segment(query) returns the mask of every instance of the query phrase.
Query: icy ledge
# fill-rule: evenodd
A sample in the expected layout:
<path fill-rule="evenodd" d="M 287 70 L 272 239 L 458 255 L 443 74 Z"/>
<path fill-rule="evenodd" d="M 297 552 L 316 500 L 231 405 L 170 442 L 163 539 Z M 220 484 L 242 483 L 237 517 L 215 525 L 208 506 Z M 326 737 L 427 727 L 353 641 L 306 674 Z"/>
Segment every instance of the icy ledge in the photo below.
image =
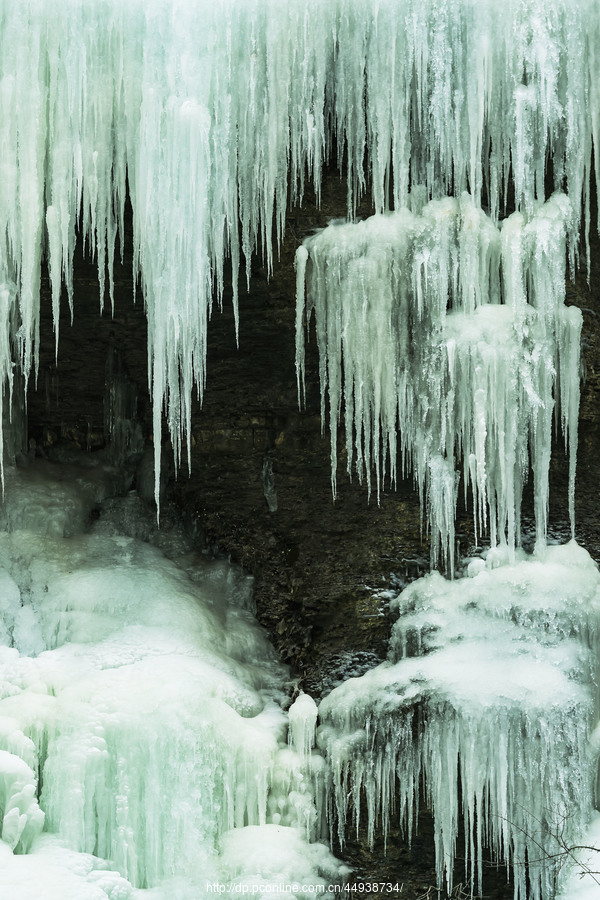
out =
<path fill-rule="evenodd" d="M 552 900 L 563 860 L 556 834 L 568 844 L 582 844 L 581 832 L 592 815 L 600 742 L 589 740 L 598 718 L 598 671 L 600 664 L 600 573 L 586 551 L 573 542 L 561 547 L 549 547 L 508 566 L 497 549 L 471 566 L 472 578 L 450 582 L 435 573 L 418 580 L 397 597 L 395 605 L 399 618 L 392 632 L 389 660 L 360 678 L 348 680 L 322 701 L 317 741 L 330 766 L 329 809 L 343 843 L 349 819 L 358 824 L 363 796 L 371 839 L 380 824 L 386 833 L 391 816 L 396 815 L 409 836 L 417 820 L 421 782 L 434 819 L 438 882 L 451 890 L 460 818 L 464 820 L 467 877 L 481 889 L 483 849 L 488 847 L 493 858 L 505 865 L 513 878 L 515 900 Z"/>
<path fill-rule="evenodd" d="M 565 306 L 566 239 L 572 220 L 571 204 L 564 194 L 555 194 L 528 217 L 516 212 L 498 227 L 464 193 L 461 198 L 429 202 L 418 215 L 408 209 L 356 223 L 334 224 L 305 240 L 296 255 L 297 281 L 296 361 L 300 404 L 304 398 L 305 329 L 314 315 L 319 354 L 322 422 L 328 419 L 331 438 L 332 489 L 335 497 L 339 428 L 343 423 L 348 473 L 354 468 L 371 492 L 373 471 L 378 496 L 387 473 L 394 484 L 399 452 L 404 473 L 413 472 L 432 537 L 432 565 L 438 564 L 439 549 L 452 572 L 454 563 L 454 523 L 460 475 L 465 493 L 472 492 L 476 535 L 489 528 L 492 544 L 505 543 L 512 549 L 519 542 L 521 497 L 530 462 L 533 470 L 537 537 L 543 543 L 547 526 L 548 474 L 554 422 L 561 422 L 570 457 L 569 512 L 573 524 L 579 394 L 580 310 Z"/>

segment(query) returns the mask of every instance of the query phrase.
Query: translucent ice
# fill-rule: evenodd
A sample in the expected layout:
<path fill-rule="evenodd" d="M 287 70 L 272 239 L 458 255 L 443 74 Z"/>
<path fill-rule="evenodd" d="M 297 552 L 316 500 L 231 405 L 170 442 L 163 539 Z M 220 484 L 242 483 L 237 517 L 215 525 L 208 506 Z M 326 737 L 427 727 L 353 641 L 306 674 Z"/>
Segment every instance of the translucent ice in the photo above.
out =
<path fill-rule="evenodd" d="M 37 785 L 34 773 L 21 757 L 3 750 L 0 753 L 0 814 L 2 818 L 2 828 L 0 839 L 12 849 L 27 852 L 30 848 L 34 839 L 41 831 L 44 823 L 44 813 L 40 810 L 36 798 Z"/>
<path fill-rule="evenodd" d="M 314 745 L 318 710 L 314 699 L 307 694 L 301 693 L 295 700 L 288 712 L 289 724 L 289 737 L 291 745 L 305 758 L 310 757 L 310 752 Z"/>
<path fill-rule="evenodd" d="M 287 720 L 281 706 L 287 673 L 248 610 L 248 581 L 223 565 L 192 558 L 182 536 L 172 538 L 169 559 L 157 548 L 111 528 L 106 511 L 93 532 L 77 530 L 102 487 L 110 489 L 112 469 L 89 464 L 87 469 L 69 468 L 70 480 L 52 479 L 52 466 L 10 470 L 11 489 L 2 514 L 10 530 L 0 532 L 0 852 L 0 895 L 38 897 L 41 883 L 49 898 L 109 896 L 118 900 L 149 898 L 192 900 L 211 894 L 210 883 L 282 880 L 299 886 L 330 884 L 344 871 L 324 846 L 308 843 L 321 835 L 312 767 L 287 744 Z M 19 529 L 19 514 L 33 505 L 36 513 Z M 259 850 L 270 864 L 253 868 Z M 248 859 L 245 855 L 251 843 L 257 848 Z"/>
<path fill-rule="evenodd" d="M 417 817 L 422 779 L 425 802 L 433 813 L 438 880 L 451 888 L 460 819 L 464 822 L 467 878 L 480 880 L 483 847 L 511 871 L 516 900 L 551 898 L 564 860 L 560 845 L 581 843 L 580 830 L 592 814 L 599 747 L 589 740 L 598 717 L 598 669 L 600 630 L 600 574 L 587 553 L 574 544 L 546 548 L 543 558 L 522 556 L 515 565 L 497 565 L 497 554 L 472 578 L 451 582 L 434 573 L 411 584 L 394 603 L 399 616 L 392 633 L 389 660 L 360 678 L 347 680 L 320 703 L 318 743 L 331 765 L 330 807 L 343 841 L 349 816 L 358 823 L 363 796 L 371 837 L 380 823 L 386 832 L 391 815 L 396 815 L 409 836 Z"/>
<path fill-rule="evenodd" d="M 566 189 L 574 209 L 568 240 L 572 256 L 583 212 L 588 226 L 592 157 L 598 173 L 600 114 L 600 18 L 595 0 L 438 2 L 412 0 L 301 0 L 283 4 L 277 0 L 166 0 L 112 0 L 99 4 L 73 0 L 57 5 L 40 0 L 18 3 L 3 0 L 0 21 L 0 299 L 3 327 L 0 337 L 0 381 L 11 383 L 15 363 L 28 379 L 37 368 L 41 263 L 48 262 L 57 346 L 62 285 L 74 313 L 73 258 L 78 233 L 97 262 L 101 305 L 113 298 L 113 259 L 123 245 L 125 197 L 129 190 L 133 211 L 134 277 L 141 282 L 148 319 L 149 381 L 153 396 L 157 500 L 159 491 L 161 416 L 166 413 L 178 465 L 188 443 L 193 388 L 202 396 L 205 385 L 206 331 L 214 300 L 222 302 L 224 261 L 230 257 L 235 311 L 240 261 L 259 249 L 270 268 L 283 231 L 287 199 L 301 200 L 306 179 L 313 179 L 318 198 L 323 164 L 333 157 L 347 170 L 349 213 L 370 185 L 376 212 L 408 206 L 411 190 L 436 198 L 469 190 L 477 204 L 486 203 L 495 222 L 505 207 L 512 184 L 517 207 L 530 217 L 552 176 L 554 188 Z"/>
<path fill-rule="evenodd" d="M 435 564 L 439 546 L 452 571 L 454 555 L 454 519 L 460 474 L 465 494 L 472 492 L 476 535 L 489 528 L 493 545 L 502 542 L 513 548 L 519 539 L 521 496 L 530 461 L 533 469 L 538 540 L 545 539 L 548 502 L 548 470 L 555 417 L 561 420 L 571 459 L 569 505 L 572 519 L 579 392 L 580 311 L 564 305 L 566 241 L 572 217 L 570 202 L 560 193 L 535 206 L 530 217 L 516 212 L 497 228 L 465 193 L 459 200 L 430 201 L 418 216 L 406 209 L 352 224 L 334 224 L 305 240 L 297 255 L 298 294 L 297 329 L 301 333 L 314 313 L 320 364 L 322 421 L 328 410 L 331 445 L 332 487 L 335 496 L 338 427 L 344 424 L 348 473 L 354 467 L 370 488 L 373 469 L 378 495 L 383 485 L 387 466 L 393 484 L 399 452 L 404 470 L 413 472 L 432 534 L 432 557 Z M 297 336 L 297 366 L 300 397 L 304 389 L 304 338 Z"/>

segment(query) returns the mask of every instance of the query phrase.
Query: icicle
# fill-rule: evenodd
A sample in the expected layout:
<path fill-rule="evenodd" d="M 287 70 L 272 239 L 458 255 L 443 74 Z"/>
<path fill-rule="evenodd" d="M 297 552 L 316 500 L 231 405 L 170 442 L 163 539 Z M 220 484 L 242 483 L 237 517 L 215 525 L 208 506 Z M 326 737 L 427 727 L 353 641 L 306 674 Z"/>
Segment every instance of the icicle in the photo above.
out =
<path fill-rule="evenodd" d="M 305 0 L 301 3 L 223 1 L 108 2 L 93 6 L 73 0 L 56 7 L 35 0 L 3 5 L 0 27 L 0 143 L 3 149 L 0 188 L 1 281 L 16 285 L 17 295 L 1 377 L 16 363 L 27 378 L 37 371 L 40 271 L 43 250 L 49 263 L 57 343 L 61 281 L 73 314 L 73 255 L 78 227 L 97 264 L 102 308 L 107 276 L 111 308 L 114 302 L 112 266 L 118 234 L 122 252 L 126 184 L 133 207 L 134 278 L 141 281 L 149 322 L 149 381 L 153 394 L 155 469 L 159 473 L 164 413 L 178 469 L 183 451 L 189 457 L 192 394 L 204 391 L 207 328 L 214 299 L 223 300 L 225 258 L 231 257 L 236 337 L 238 269 L 243 255 L 249 279 L 251 254 L 261 250 L 270 272 L 282 237 L 289 189 L 293 202 L 302 200 L 306 178 L 313 178 L 318 198 L 322 168 L 336 143 L 339 163 L 347 165 L 350 214 L 370 184 L 376 212 L 411 206 L 417 213 L 424 199 L 470 190 L 476 204 L 464 213 L 463 242 L 450 259 L 425 242 L 417 288 L 429 292 L 437 276 L 440 303 L 462 269 L 462 307 L 485 303 L 497 284 L 466 278 L 488 264 L 485 230 L 477 224 L 479 204 L 488 203 L 494 223 L 506 205 L 509 180 L 514 184 L 517 205 L 529 221 L 545 195 L 546 163 L 552 157 L 555 186 L 568 189 L 573 211 L 566 236 L 572 265 L 582 212 L 588 219 L 592 156 L 599 161 L 598 38 L 600 19 L 591 0 L 482 2 L 401 0 Z M 369 481 L 369 459 L 378 464 L 382 436 L 375 407 L 386 405 L 383 397 L 373 407 L 373 422 L 356 451 Z M 448 209 L 444 202 L 430 213 L 437 229 Z M 356 403 L 365 404 L 358 382 Z"/>
<path fill-rule="evenodd" d="M 493 545 L 506 542 L 512 550 L 519 541 L 520 503 L 530 455 L 533 468 L 538 539 L 545 539 L 548 502 L 548 477 L 554 408 L 557 403 L 571 461 L 569 499 L 572 513 L 576 439 L 573 431 L 579 400 L 578 375 L 580 312 L 564 306 L 567 241 L 572 223 L 572 208 L 565 195 L 555 194 L 530 217 L 516 212 L 498 229 L 468 197 L 429 202 L 418 217 L 405 210 L 353 224 L 333 225 L 306 240 L 297 253 L 298 328 L 303 330 L 303 309 L 314 310 L 320 362 L 322 416 L 328 395 L 333 485 L 337 461 L 336 438 L 343 395 L 348 460 L 370 489 L 373 468 L 378 497 L 388 462 L 392 483 L 396 472 L 396 439 L 399 432 L 403 469 L 411 469 L 427 511 L 427 522 L 432 535 L 432 564 L 440 558 L 453 570 L 456 491 L 461 455 L 465 482 L 472 490 L 477 535 L 488 525 Z M 304 373 L 304 339 L 297 334 L 297 372 Z"/>
<path fill-rule="evenodd" d="M 296 280 L 296 370 L 299 408 L 304 408 L 306 401 L 305 374 L 304 360 L 305 356 L 305 350 L 304 333 L 310 322 L 304 322 L 305 310 L 305 290 L 306 268 L 308 257 L 308 252 L 305 247 L 301 245 L 296 252 L 295 258 Z"/>
<path fill-rule="evenodd" d="M 489 552 L 487 562 L 469 579 L 451 582 L 434 573 L 411 584 L 391 604 L 399 617 L 393 628 L 388 662 L 336 688 L 319 705 L 318 744 L 328 761 L 331 817 L 344 837 L 349 813 L 357 820 L 363 796 L 370 841 L 380 824 L 385 832 L 393 812 L 391 798 L 397 796 L 399 823 L 409 837 L 418 805 L 419 781 L 423 778 L 426 801 L 433 814 L 438 887 L 451 892 L 460 817 L 464 819 L 466 846 L 466 874 L 480 894 L 484 846 L 510 870 L 517 900 L 549 900 L 562 865 L 560 839 L 568 846 L 590 814 L 598 746 L 591 754 L 588 742 L 597 717 L 600 623 L 600 574 L 588 553 L 573 542 L 561 547 L 547 547 L 543 560 L 519 553 L 516 565 L 498 565 L 498 553 Z"/>
<path fill-rule="evenodd" d="M 288 711 L 289 723 L 289 743 L 301 756 L 306 763 L 309 759 L 311 751 L 314 746 L 318 710 L 314 699 L 307 694 L 301 693 L 296 699 Z"/>

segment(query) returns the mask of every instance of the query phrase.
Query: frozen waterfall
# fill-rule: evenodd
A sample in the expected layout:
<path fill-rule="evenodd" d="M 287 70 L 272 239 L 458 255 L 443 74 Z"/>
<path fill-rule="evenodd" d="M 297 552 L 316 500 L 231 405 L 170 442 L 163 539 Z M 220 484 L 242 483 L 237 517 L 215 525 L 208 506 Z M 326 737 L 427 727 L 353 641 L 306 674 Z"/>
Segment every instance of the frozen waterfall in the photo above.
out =
<path fill-rule="evenodd" d="M 362 221 L 336 222 L 305 239 L 297 251 L 296 364 L 300 405 L 305 400 L 305 340 L 314 322 L 319 359 L 321 422 L 330 426 L 332 491 L 335 498 L 339 432 L 344 435 L 346 467 L 379 496 L 387 483 L 411 474 L 421 498 L 422 518 L 430 534 L 432 567 L 442 562 L 453 577 L 456 562 L 454 528 L 459 487 L 473 507 L 475 542 L 489 535 L 491 549 L 469 563 L 469 578 L 449 582 L 436 573 L 414 583 L 392 601 L 397 615 L 386 663 L 335 688 L 320 704 L 317 746 L 328 762 L 328 817 L 342 844 L 364 814 L 370 840 L 396 820 L 410 841 L 422 801 L 433 815 L 438 887 L 452 893 L 460 830 L 464 835 L 464 879 L 473 892 L 482 893 L 484 851 L 505 868 L 517 900 L 547 900 L 571 897 L 566 869 L 597 804 L 599 695 L 600 576 L 596 564 L 573 540 L 566 547 L 547 547 L 549 466 L 554 437 L 562 431 L 570 459 L 567 504 L 574 538 L 574 498 L 579 404 L 581 312 L 565 304 L 566 266 L 574 261 L 573 237 L 578 228 L 580 193 L 544 192 L 545 172 L 536 141 L 550 124 L 540 92 L 561 80 L 559 60 L 545 57 L 545 68 L 514 90 L 516 133 L 504 121 L 500 143 L 514 134 L 511 153 L 517 210 L 503 218 L 489 184 L 499 185 L 492 148 L 489 168 L 462 181 L 452 140 L 436 187 L 437 146 L 435 133 L 427 171 L 411 158 L 412 191 L 394 195 L 393 212 L 382 201 L 376 214 Z M 537 550 L 530 558 L 520 551 L 523 486 L 532 471 Z M 444 84 L 459 78 L 462 14 L 473 5 L 461 3 Z M 494 93 L 487 58 L 478 71 L 477 89 Z M 482 179 L 488 178 L 489 216 L 481 208 Z M 598 883 L 592 873 L 581 890 L 591 897 Z M 591 851 L 589 869 L 597 872 L 600 851 Z M 476 97 L 475 84 L 457 93 L 459 97 Z M 543 32 L 527 32 L 540 51 Z M 430 122 L 437 122 L 437 101 L 429 106 Z M 487 46 L 485 28 L 479 27 L 480 49 Z M 456 197 L 439 196 L 449 191 L 452 172 Z M 442 33 L 448 21 L 437 6 Z M 411 154 L 421 147 L 412 133 Z"/>
<path fill-rule="evenodd" d="M 73 256 L 78 229 L 97 260 L 102 308 L 106 281 L 112 299 L 112 264 L 122 233 L 127 190 L 133 207 L 134 277 L 141 282 L 148 321 L 149 380 L 153 397 L 156 468 L 159 473 L 161 414 L 165 410 L 178 463 L 189 436 L 191 397 L 195 385 L 201 400 L 205 384 L 206 330 L 214 300 L 222 302 L 224 260 L 231 258 L 235 308 L 239 262 L 260 248 L 271 268 L 275 244 L 282 236 L 287 200 L 301 200 L 307 176 L 319 188 L 323 163 L 335 154 L 348 173 L 348 206 L 351 213 L 370 182 L 376 212 L 407 207 L 411 190 L 421 184 L 432 199 L 469 190 L 476 204 L 487 203 L 495 223 L 513 191 L 517 206 L 529 218 L 552 177 L 554 188 L 566 188 L 573 207 L 569 244 L 572 256 L 582 211 L 588 228 L 592 150 L 598 170 L 600 115 L 600 16 L 596 0 L 467 1 L 463 0 L 249 0 L 102 1 L 2 0 L 0 22 L 0 143 L 3 151 L 0 196 L 0 299 L 4 326 L 0 343 L 0 380 L 12 382 L 14 363 L 29 377 L 36 372 L 39 337 L 39 291 L 42 256 L 48 262 L 58 351 L 58 312 L 63 284 L 73 312 Z"/>
<path fill-rule="evenodd" d="M 297 368 L 300 401 L 304 394 L 304 331 L 314 314 L 320 365 L 322 422 L 329 418 L 333 494 L 336 490 L 337 436 L 343 409 L 347 471 L 366 478 L 369 493 L 373 469 L 378 496 L 388 467 L 392 485 L 396 479 L 396 463 L 399 450 L 404 474 L 411 472 L 428 515 L 433 565 L 437 563 L 439 545 L 452 573 L 454 565 L 454 522 L 461 469 L 465 496 L 471 491 L 477 537 L 489 530 L 493 546 L 500 541 L 513 548 L 520 538 L 520 507 L 524 481 L 533 467 L 538 541 L 545 541 L 548 503 L 548 474 L 554 423 L 561 422 L 570 453 L 569 511 L 574 529 L 574 487 L 579 399 L 581 311 L 565 305 L 566 240 L 572 223 L 572 207 L 564 194 L 554 194 L 545 204 L 536 204 L 531 215 L 515 212 L 498 227 L 464 193 L 461 198 L 430 201 L 418 216 L 407 209 L 354 223 L 335 224 L 306 239 L 297 252 Z"/>
<path fill-rule="evenodd" d="M 300 403 L 305 395 L 305 334 L 313 317 L 318 347 L 322 422 L 330 422 L 332 490 L 336 491 L 337 430 L 344 431 L 347 467 L 380 493 L 387 478 L 395 482 L 397 460 L 417 485 L 431 535 L 432 564 L 443 561 L 454 574 L 454 524 L 459 484 L 472 499 L 475 541 L 489 533 L 492 548 L 469 562 L 467 579 L 445 580 L 437 571 L 406 588 L 392 603 L 397 615 L 386 663 L 335 688 L 320 704 L 317 746 L 328 762 L 327 814 L 343 845 L 351 822 L 357 827 L 365 812 L 371 843 L 380 827 L 386 835 L 393 816 L 410 840 L 422 800 L 433 815 L 438 886 L 452 892 L 459 831 L 465 833 L 465 881 L 481 893 L 484 850 L 507 869 L 517 900 L 550 900 L 567 888 L 564 873 L 568 849 L 585 842 L 581 836 L 597 802 L 599 694 L 600 577 L 596 563 L 573 540 L 564 547 L 547 546 L 548 474 L 554 432 L 562 430 L 570 456 L 569 512 L 574 535 L 574 489 L 579 401 L 581 312 L 565 305 L 565 271 L 573 212 L 569 199 L 560 192 L 495 224 L 467 195 L 422 203 L 423 191 L 416 191 L 407 208 L 348 223 L 335 222 L 305 240 L 296 253 L 297 291 L 296 362 Z M 519 549 L 523 485 L 532 467 L 537 549 L 529 558 Z"/>
<path fill-rule="evenodd" d="M 464 828 L 468 880 L 480 884 L 484 845 L 511 875 L 516 900 L 586 899 L 596 883 L 570 884 L 560 871 L 562 837 L 568 844 L 598 840 L 595 787 L 598 768 L 600 575 L 578 544 L 547 548 L 548 470 L 553 433 L 562 432 L 570 455 L 569 512 L 573 529 L 581 314 L 564 303 L 565 273 L 579 262 L 579 233 L 589 262 L 591 176 L 600 184 L 600 6 L 596 0 L 205 0 L 0 0 L 0 408 L 38 376 L 41 267 L 49 267 L 57 357 L 62 293 L 74 317 L 73 259 L 78 235 L 98 263 L 99 307 L 114 304 L 113 261 L 123 248 L 125 199 L 133 206 L 133 281 L 140 286 L 148 321 L 148 377 L 153 406 L 156 501 L 159 497 L 162 417 L 166 416 L 177 468 L 189 453 L 192 398 L 205 390 L 207 330 L 213 308 L 224 301 L 224 266 L 230 262 L 237 330 L 239 268 L 259 252 L 272 272 L 289 202 L 300 203 L 308 180 L 319 195 L 323 165 L 336 162 L 347 177 L 348 220 L 309 237 L 297 251 L 297 368 L 300 400 L 304 389 L 305 316 L 314 315 L 320 356 L 321 412 L 330 425 L 333 492 L 336 487 L 338 426 L 344 425 L 348 465 L 378 493 L 401 473 L 414 475 L 435 564 L 455 570 L 454 522 L 459 484 L 472 501 L 475 535 L 490 534 L 490 551 L 469 561 L 469 579 L 445 580 L 435 571 L 393 599 L 397 613 L 388 662 L 337 688 L 319 704 L 301 693 L 287 717 L 283 709 L 287 675 L 246 608 L 248 588 L 240 572 L 192 559 L 181 536 L 157 539 L 168 553 L 116 530 L 107 509 L 87 532 L 88 510 L 122 487 L 113 468 L 99 462 L 55 472 L 36 464 L 1 472 L 7 495 L 0 516 L 0 895 L 51 900 L 198 900 L 223 883 L 287 899 L 343 881 L 347 871 L 326 845 L 332 829 L 343 843 L 364 802 L 371 837 L 395 815 L 410 838 L 422 796 L 433 813 L 439 885 L 452 886 L 458 831 Z M 532 469 L 537 539 L 531 558 L 519 549 L 522 492 Z M 356 223 L 356 209 L 369 190 L 375 215 Z"/>
<path fill-rule="evenodd" d="M 393 629 L 388 661 L 359 678 L 348 680 L 321 701 L 318 743 L 331 765 L 330 814 L 344 841 L 349 816 L 358 828 L 363 793 L 371 841 L 378 826 L 386 832 L 392 817 L 398 820 L 409 837 L 418 818 L 420 795 L 433 813 L 439 884 L 452 889 L 458 833 L 464 828 L 466 858 L 463 877 L 481 893 L 483 849 L 487 847 L 513 880 L 515 900 L 551 900 L 564 880 L 565 848 L 582 843 L 582 829 L 591 818 L 600 747 L 590 739 L 600 713 L 600 697 L 597 690 L 600 661 L 600 573 L 586 551 L 572 542 L 564 546 L 549 546 L 529 557 L 521 552 L 512 566 L 498 549 L 472 561 L 469 578 L 448 582 L 436 572 L 413 583 L 391 602 L 399 616 Z M 600 861 L 600 847 L 592 865 Z"/>

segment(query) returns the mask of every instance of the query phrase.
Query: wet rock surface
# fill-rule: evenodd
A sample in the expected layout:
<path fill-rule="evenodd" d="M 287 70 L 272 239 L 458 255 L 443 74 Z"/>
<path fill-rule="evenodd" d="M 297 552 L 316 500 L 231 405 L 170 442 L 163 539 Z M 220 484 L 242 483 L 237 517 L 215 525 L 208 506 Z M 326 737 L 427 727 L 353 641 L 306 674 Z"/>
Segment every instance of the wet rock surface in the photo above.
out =
<path fill-rule="evenodd" d="M 343 452 L 338 460 L 338 497 L 332 502 L 329 439 L 321 430 L 317 348 L 314 338 L 307 347 L 307 407 L 299 411 L 295 367 L 295 250 L 307 233 L 346 213 L 344 184 L 336 173 L 327 174 L 319 210 L 308 195 L 303 206 L 290 211 L 280 256 L 269 278 L 258 257 L 251 270 L 249 292 L 241 275 L 239 347 L 236 343 L 230 288 L 226 290 L 222 313 L 215 310 L 209 328 L 208 375 L 203 407 L 194 405 L 190 475 L 185 462 L 176 479 L 167 437 L 164 433 L 165 510 L 172 501 L 206 545 L 229 556 L 254 576 L 257 613 L 290 671 L 291 691 L 299 687 L 319 698 L 346 677 L 360 674 L 385 657 L 390 624 L 386 602 L 377 592 L 398 587 L 428 570 L 429 550 L 421 531 L 419 500 L 410 479 L 383 493 L 380 503 L 367 500 L 366 488 L 346 476 Z M 47 282 L 44 288 L 38 385 L 30 388 L 28 401 L 30 452 L 51 456 L 64 442 L 98 453 L 106 446 L 105 379 L 107 362 L 116 349 L 126 378 L 137 387 L 137 412 L 147 447 L 151 442 L 151 408 L 148 395 L 146 333 L 143 299 L 132 305 L 131 241 L 124 260 L 115 270 L 115 316 L 106 307 L 101 317 L 95 264 L 81 257 L 76 266 L 74 325 L 63 303 L 59 355 L 56 362 Z M 589 284 L 583 267 L 567 291 L 567 301 L 583 308 L 585 380 L 581 406 L 576 504 L 578 540 L 600 561 L 600 519 L 598 514 L 600 395 L 600 243 L 593 237 Z M 355 881 L 401 883 L 400 898 L 436 897 L 431 823 L 425 810 L 411 845 L 394 833 L 384 850 L 382 838 L 371 851 L 362 832 L 350 836 L 342 854 L 355 869 Z M 550 517 L 552 534 L 568 536 L 567 465 L 562 441 L 558 441 L 551 466 Z M 504 872 L 491 871 L 484 881 L 487 899 L 513 896 Z M 148 494 L 147 459 L 131 454 L 132 488 Z M 461 548 L 474 544 L 470 512 L 462 510 L 456 527 Z M 360 214 L 371 214 L 366 204 Z"/>

